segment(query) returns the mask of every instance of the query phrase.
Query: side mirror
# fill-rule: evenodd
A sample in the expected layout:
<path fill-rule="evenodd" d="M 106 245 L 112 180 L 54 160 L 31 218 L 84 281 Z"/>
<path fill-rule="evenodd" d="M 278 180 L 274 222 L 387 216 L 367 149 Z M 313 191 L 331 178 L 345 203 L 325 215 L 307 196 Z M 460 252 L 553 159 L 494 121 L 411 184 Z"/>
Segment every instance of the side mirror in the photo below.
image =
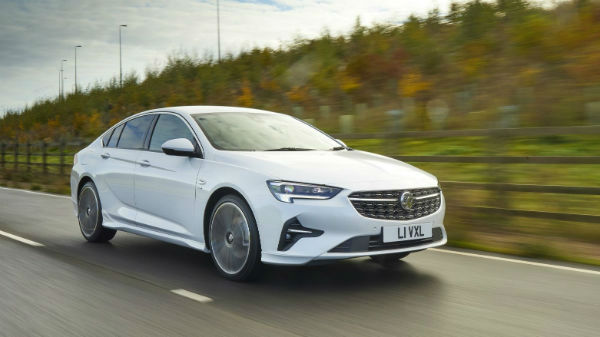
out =
<path fill-rule="evenodd" d="M 185 138 L 178 138 L 169 140 L 162 144 L 161 148 L 164 153 L 168 155 L 178 156 L 197 157 L 197 154 L 194 146 L 191 141 Z"/>
<path fill-rule="evenodd" d="M 343 141 L 339 139 L 335 139 L 336 141 L 342 145 L 347 148 L 348 147 Z"/>

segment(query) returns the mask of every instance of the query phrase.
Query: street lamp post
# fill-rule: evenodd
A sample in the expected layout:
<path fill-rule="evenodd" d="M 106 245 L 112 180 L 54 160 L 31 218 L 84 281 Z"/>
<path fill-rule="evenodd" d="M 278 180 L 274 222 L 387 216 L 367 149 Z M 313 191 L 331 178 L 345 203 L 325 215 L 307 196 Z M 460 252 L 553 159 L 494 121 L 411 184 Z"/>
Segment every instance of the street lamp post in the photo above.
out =
<path fill-rule="evenodd" d="M 120 85 L 122 88 L 122 50 L 121 43 L 122 45 L 121 31 L 123 27 L 127 27 L 127 25 L 123 24 L 122 23 L 119 27 L 119 56 L 120 74 Z"/>
<path fill-rule="evenodd" d="M 66 59 L 62 59 L 60 65 L 61 65 L 60 70 L 61 91 L 61 99 L 64 99 L 64 81 L 63 77 L 64 71 L 64 62 L 68 61 Z"/>
<path fill-rule="evenodd" d="M 75 45 L 77 46 L 74 46 L 74 90 L 76 94 L 78 92 L 77 79 L 77 48 L 81 48 L 83 46 L 79 45 Z"/>
<path fill-rule="evenodd" d="M 63 77 L 63 97 L 64 95 L 64 86 L 65 84 L 64 83 L 66 82 L 64 81 L 68 79 L 68 77 Z"/>
<path fill-rule="evenodd" d="M 220 2 L 221 1 L 217 0 L 217 26 L 218 44 L 218 61 L 220 64 L 221 60 L 221 53 L 220 34 Z"/>

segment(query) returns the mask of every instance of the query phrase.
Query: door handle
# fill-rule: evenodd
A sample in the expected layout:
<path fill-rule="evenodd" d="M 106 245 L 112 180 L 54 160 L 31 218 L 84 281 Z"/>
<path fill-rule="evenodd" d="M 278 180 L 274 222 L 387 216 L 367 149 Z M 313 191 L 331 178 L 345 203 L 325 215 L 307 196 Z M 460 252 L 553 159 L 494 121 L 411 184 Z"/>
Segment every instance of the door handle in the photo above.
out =
<path fill-rule="evenodd" d="M 150 166 L 150 162 L 147 160 L 143 160 L 138 163 L 143 167 L 147 167 Z"/>
<path fill-rule="evenodd" d="M 110 158 L 110 154 L 108 153 L 105 153 L 101 154 L 101 156 L 103 159 L 107 159 Z"/>

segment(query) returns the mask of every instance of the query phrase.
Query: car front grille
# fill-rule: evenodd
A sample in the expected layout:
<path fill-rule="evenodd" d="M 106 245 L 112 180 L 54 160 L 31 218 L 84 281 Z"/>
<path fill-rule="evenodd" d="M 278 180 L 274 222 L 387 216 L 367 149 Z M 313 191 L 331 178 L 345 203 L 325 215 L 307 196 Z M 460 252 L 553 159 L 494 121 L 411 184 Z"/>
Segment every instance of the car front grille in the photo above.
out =
<path fill-rule="evenodd" d="M 376 219 L 395 220 L 410 220 L 420 218 L 435 212 L 440 208 L 441 200 L 441 190 L 437 187 L 432 188 L 401 190 L 373 191 L 356 192 L 351 193 L 348 197 L 355 209 L 363 216 Z M 414 204 L 412 209 L 407 210 L 402 207 L 400 202 L 400 198 L 404 192 L 411 192 L 414 198 Z"/>

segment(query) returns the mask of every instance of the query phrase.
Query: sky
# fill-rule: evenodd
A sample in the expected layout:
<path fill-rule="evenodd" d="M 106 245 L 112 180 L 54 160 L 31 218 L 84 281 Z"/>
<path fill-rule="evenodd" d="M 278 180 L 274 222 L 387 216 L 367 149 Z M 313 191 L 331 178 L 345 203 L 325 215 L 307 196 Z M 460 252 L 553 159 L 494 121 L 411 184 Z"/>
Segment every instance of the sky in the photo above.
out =
<path fill-rule="evenodd" d="M 39 99 L 52 98 L 58 95 L 60 60 L 64 59 L 65 92 L 74 90 L 74 45 L 83 45 L 77 51 L 77 79 L 80 89 L 97 82 L 104 83 L 119 76 L 119 24 L 126 24 L 122 31 L 122 56 L 124 73 L 135 73 L 142 78 L 146 68 L 161 68 L 171 54 L 184 52 L 199 55 L 217 55 L 217 0 L 131 0 L 127 1 L 107 0 L 69 0 L 59 1 L 37 0 L 0 0 L 0 115 L 9 109 L 21 109 Z M 351 29 L 358 16 L 365 26 L 377 22 L 400 23 L 412 14 L 425 15 L 435 7 L 446 13 L 452 0 L 220 0 L 221 54 L 235 53 L 255 47 L 279 47 L 299 36 L 309 38 L 317 36 L 326 28 L 334 34 L 345 33 Z"/>

